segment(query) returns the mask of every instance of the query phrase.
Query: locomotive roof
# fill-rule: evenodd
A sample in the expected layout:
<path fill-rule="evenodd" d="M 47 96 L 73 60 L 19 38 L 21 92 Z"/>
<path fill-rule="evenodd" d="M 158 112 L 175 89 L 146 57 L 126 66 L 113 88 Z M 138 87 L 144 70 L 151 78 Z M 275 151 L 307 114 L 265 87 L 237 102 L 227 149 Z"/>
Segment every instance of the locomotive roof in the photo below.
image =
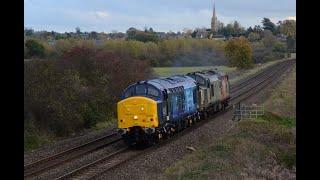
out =
<path fill-rule="evenodd" d="M 145 83 L 150 84 L 154 86 L 160 90 L 168 89 L 173 88 L 180 87 L 178 86 L 183 86 L 185 89 L 196 86 L 196 81 L 192 78 L 188 76 L 182 75 L 177 75 L 166 78 L 152 79 L 150 80 L 138 82 L 140 83 Z"/>
<path fill-rule="evenodd" d="M 221 72 L 213 71 L 199 71 L 197 72 L 190 73 L 188 74 L 193 74 L 201 77 L 205 79 L 209 79 L 212 83 L 212 81 L 216 81 L 219 80 L 219 77 L 223 76 Z"/>
<path fill-rule="evenodd" d="M 196 81 L 190 77 L 182 75 L 177 75 L 166 78 L 156 79 L 150 80 L 147 82 L 155 86 L 161 90 L 183 86 L 185 89 L 196 86 Z"/>
<path fill-rule="evenodd" d="M 227 75 L 223 72 L 216 70 L 204 70 L 200 72 L 202 72 L 208 74 L 214 75 L 215 74 L 218 76 L 223 76 Z"/>

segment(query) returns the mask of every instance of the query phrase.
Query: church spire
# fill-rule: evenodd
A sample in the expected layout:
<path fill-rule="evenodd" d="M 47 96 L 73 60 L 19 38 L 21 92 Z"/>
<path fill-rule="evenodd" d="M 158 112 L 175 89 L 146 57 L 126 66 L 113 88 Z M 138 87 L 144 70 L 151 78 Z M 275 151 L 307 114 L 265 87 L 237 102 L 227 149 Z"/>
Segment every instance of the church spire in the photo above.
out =
<path fill-rule="evenodd" d="M 215 1 L 213 0 L 213 17 L 215 17 L 216 16 L 215 11 Z"/>

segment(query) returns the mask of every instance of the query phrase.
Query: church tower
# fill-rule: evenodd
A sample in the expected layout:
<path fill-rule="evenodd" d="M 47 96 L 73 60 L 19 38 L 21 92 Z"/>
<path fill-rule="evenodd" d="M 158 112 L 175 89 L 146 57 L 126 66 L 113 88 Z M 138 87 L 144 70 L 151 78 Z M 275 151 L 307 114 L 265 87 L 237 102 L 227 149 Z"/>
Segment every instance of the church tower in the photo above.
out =
<path fill-rule="evenodd" d="M 216 34 L 218 29 L 217 26 L 218 28 L 218 23 L 215 11 L 215 3 L 213 0 L 213 15 L 211 21 L 211 32 L 214 34 Z"/>

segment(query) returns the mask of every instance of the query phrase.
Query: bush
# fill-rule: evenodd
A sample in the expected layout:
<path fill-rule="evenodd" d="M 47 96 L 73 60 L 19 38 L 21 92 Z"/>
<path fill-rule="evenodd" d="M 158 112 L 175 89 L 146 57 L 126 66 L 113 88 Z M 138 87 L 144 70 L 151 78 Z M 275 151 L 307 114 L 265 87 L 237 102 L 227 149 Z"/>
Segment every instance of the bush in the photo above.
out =
<path fill-rule="evenodd" d="M 271 31 L 267 30 L 266 29 L 263 33 L 263 36 L 262 41 L 264 45 L 266 48 L 270 48 L 270 49 L 278 42 L 276 38 Z"/>
<path fill-rule="evenodd" d="M 68 136 L 69 134 L 76 133 L 86 128 L 94 127 L 98 122 L 105 121 L 109 121 L 115 118 L 115 104 L 120 98 L 122 92 L 128 85 L 137 81 L 150 78 L 152 71 L 147 61 L 138 60 L 128 57 L 119 57 L 102 49 L 97 48 L 85 43 L 80 43 L 66 51 L 63 51 L 61 56 L 54 60 L 37 60 L 25 63 L 24 81 L 25 89 L 24 95 L 25 97 L 25 122 L 34 122 L 35 128 L 46 134 L 52 134 L 56 136 Z M 30 136 L 32 140 L 36 136 Z"/>
<path fill-rule="evenodd" d="M 226 46 L 225 49 L 225 53 L 229 61 L 229 65 L 232 67 L 244 68 L 248 68 L 252 67 L 253 63 L 252 54 L 252 49 L 247 39 L 246 39 L 242 37 L 240 38 L 233 39 L 228 41 Z"/>
<path fill-rule="evenodd" d="M 248 36 L 248 40 L 251 42 L 259 41 L 260 39 L 260 35 L 259 34 L 255 32 L 251 32 Z"/>
<path fill-rule="evenodd" d="M 28 58 L 39 57 L 44 57 L 45 53 L 45 49 L 43 45 L 39 42 L 36 40 L 32 39 L 28 39 L 27 41 L 26 39 L 25 45 L 26 49 L 25 50 L 27 51 L 26 55 Z"/>
<path fill-rule="evenodd" d="M 55 61 L 38 61 L 36 60 L 31 62 L 25 63 L 24 84 L 25 107 L 27 112 L 31 114 L 36 125 L 40 129 L 45 132 L 52 133 L 61 136 L 66 135 L 73 132 L 77 129 L 82 126 L 82 121 L 83 121 L 79 115 L 79 110 L 82 104 L 76 101 L 80 99 L 80 87 L 81 83 L 77 72 L 70 70 L 61 69 Z"/>

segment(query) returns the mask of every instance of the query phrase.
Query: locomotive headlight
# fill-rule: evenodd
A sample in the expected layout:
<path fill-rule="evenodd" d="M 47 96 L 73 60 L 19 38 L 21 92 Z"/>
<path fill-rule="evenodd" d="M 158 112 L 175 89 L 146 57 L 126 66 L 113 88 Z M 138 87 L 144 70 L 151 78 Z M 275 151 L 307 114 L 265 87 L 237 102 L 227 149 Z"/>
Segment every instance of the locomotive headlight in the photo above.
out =
<path fill-rule="evenodd" d="M 136 115 L 132 118 L 135 120 L 139 119 L 138 118 L 138 116 Z"/>

